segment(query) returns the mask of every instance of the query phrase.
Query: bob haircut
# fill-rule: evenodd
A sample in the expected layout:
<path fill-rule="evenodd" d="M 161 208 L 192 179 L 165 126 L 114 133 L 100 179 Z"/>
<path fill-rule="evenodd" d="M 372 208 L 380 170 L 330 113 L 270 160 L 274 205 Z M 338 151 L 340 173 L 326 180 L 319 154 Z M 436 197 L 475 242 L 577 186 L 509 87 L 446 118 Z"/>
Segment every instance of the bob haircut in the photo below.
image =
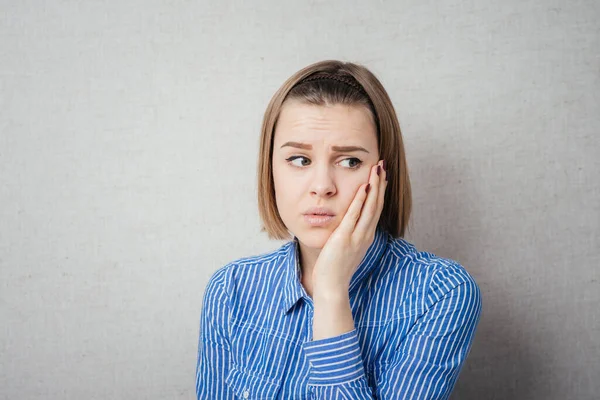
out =
<path fill-rule="evenodd" d="M 380 159 L 385 159 L 388 177 L 388 186 L 385 193 L 384 206 L 377 226 L 394 237 L 403 237 L 408 224 L 412 204 L 410 183 L 400 126 L 392 103 L 386 91 L 375 75 L 362 65 L 334 60 L 325 60 L 310 65 L 300 70 L 286 80 L 271 99 L 264 114 L 261 132 L 257 174 L 258 184 L 258 204 L 260 216 L 263 224 L 260 232 L 267 232 L 269 239 L 285 240 L 291 239 L 290 233 L 283 222 L 277 209 L 272 169 L 273 145 L 276 125 L 283 106 L 286 102 L 292 100 L 316 106 L 330 106 L 338 104 L 362 107 L 367 107 L 370 111 L 377 129 L 377 137 Z M 315 79 L 324 74 L 330 79 Z"/>

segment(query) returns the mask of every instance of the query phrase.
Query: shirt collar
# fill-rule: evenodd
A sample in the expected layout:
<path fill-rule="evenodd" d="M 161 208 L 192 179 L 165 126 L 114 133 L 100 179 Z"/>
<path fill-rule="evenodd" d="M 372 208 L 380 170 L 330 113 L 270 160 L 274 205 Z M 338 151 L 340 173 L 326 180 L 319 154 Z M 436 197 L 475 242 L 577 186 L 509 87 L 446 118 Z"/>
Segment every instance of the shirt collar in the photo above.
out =
<path fill-rule="evenodd" d="M 300 282 L 301 272 L 299 262 L 299 245 L 297 237 L 293 236 L 295 238 L 283 247 L 284 287 L 283 291 L 284 297 L 282 305 L 284 313 L 287 313 L 306 293 Z M 355 289 L 357 285 L 365 279 L 379 262 L 385 250 L 388 240 L 388 234 L 379 227 L 376 230 L 374 238 L 365 255 L 351 279 L 349 290 L 351 292 Z"/>

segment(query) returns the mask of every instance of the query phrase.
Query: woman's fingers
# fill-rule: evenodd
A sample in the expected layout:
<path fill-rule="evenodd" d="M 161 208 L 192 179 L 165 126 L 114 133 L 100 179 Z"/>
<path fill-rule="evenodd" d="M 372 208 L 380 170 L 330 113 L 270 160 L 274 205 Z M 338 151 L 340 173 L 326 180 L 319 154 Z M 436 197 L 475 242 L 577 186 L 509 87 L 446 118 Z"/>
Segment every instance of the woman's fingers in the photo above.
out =
<path fill-rule="evenodd" d="M 382 203 L 385 189 L 385 172 L 381 165 L 383 164 L 381 161 L 376 164 L 371 172 L 370 182 L 372 190 L 367 197 L 360 216 L 357 222 L 354 230 L 355 234 L 362 238 L 374 235 L 378 220 L 381 212 L 379 207 Z M 379 168 L 379 174 L 377 174 L 377 168 Z"/>
<path fill-rule="evenodd" d="M 356 223 L 361 215 L 361 210 L 366 199 L 374 190 L 373 186 L 370 182 L 360 186 L 353 200 L 345 214 L 341 222 L 336 231 L 340 231 L 349 237 L 352 235 L 355 229 Z"/>

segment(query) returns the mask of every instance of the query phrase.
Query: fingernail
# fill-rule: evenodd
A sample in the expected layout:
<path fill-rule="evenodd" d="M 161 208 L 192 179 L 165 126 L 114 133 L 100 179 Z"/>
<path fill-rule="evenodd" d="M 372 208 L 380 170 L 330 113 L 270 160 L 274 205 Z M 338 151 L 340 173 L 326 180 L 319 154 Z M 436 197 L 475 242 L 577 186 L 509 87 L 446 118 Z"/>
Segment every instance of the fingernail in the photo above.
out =
<path fill-rule="evenodd" d="M 379 164 L 377 167 L 377 175 L 380 175 L 381 166 Z"/>
<path fill-rule="evenodd" d="M 370 183 L 366 186 L 366 190 L 365 188 L 367 195 L 369 193 L 370 187 L 371 186 Z"/>

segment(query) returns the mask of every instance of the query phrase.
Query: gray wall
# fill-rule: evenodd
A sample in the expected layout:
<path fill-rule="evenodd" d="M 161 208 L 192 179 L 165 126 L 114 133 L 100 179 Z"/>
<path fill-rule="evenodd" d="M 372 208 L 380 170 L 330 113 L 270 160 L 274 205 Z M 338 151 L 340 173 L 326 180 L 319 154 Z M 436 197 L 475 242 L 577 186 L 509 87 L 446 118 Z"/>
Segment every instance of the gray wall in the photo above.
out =
<path fill-rule="evenodd" d="M 483 292 L 484 310 L 473 348 L 458 382 L 453 399 L 597 399 L 600 386 L 599 250 L 600 4 L 597 0 L 476 1 L 306 2 L 288 6 L 274 0 L 261 2 L 124 1 L 1 1 L 0 5 L 0 399 L 192 399 L 199 315 L 204 288 L 213 271 L 234 258 L 261 253 L 281 246 L 259 232 L 254 179 L 260 122 L 267 102 L 284 79 L 303 66 L 322 59 L 348 59 L 366 65 L 382 80 L 395 104 L 405 138 L 416 206 L 408 239 L 421 248 L 459 261 L 474 275 Z"/>

